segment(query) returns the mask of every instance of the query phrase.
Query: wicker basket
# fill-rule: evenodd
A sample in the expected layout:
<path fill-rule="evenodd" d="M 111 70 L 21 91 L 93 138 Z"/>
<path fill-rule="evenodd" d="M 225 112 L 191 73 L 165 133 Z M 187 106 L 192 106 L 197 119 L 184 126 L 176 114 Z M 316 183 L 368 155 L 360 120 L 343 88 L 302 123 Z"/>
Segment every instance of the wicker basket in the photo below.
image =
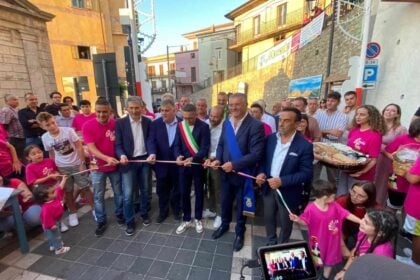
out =
<path fill-rule="evenodd" d="M 418 144 L 407 144 L 405 145 L 401 145 L 396 152 L 392 155 L 393 159 L 393 170 L 396 175 L 403 177 L 407 174 L 408 170 L 412 167 L 415 161 L 414 157 L 409 159 L 411 160 L 404 160 L 400 159 L 398 155 L 401 151 L 405 149 L 409 149 L 413 151 L 417 151 L 417 156 L 419 156 L 420 149 L 420 145 Z"/>

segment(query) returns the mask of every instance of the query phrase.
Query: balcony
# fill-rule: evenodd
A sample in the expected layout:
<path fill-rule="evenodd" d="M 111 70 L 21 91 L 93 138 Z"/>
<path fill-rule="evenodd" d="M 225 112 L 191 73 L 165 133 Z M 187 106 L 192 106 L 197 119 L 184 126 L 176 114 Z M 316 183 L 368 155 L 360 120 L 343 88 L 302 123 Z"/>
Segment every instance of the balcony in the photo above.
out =
<path fill-rule="evenodd" d="M 303 22 L 305 13 L 305 9 L 302 8 L 286 14 L 285 20 L 280 20 L 277 16 L 275 19 L 268 21 L 261 21 L 260 24 L 259 33 L 254 35 L 254 28 L 250 28 L 245 30 L 237 30 L 236 39 L 229 42 L 230 43 L 229 47 L 231 50 L 240 51 L 243 46 L 278 36 L 284 35 L 292 31 L 299 29 L 303 26 Z"/>

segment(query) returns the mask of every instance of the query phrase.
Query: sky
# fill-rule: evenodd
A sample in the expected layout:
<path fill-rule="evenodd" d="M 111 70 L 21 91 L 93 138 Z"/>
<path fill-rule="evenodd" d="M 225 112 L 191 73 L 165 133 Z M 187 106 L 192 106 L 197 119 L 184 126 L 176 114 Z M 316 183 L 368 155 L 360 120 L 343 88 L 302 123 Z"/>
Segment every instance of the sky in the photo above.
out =
<path fill-rule="evenodd" d="M 182 37 L 182 34 L 201 29 L 210 26 L 229 22 L 231 21 L 223 16 L 243 4 L 248 0 L 155 0 L 155 18 L 157 38 L 151 48 L 142 55 L 146 57 L 162 54 L 166 54 L 166 45 L 172 46 L 183 45 L 189 43 L 186 39 Z M 150 11 L 149 0 L 144 0 L 139 10 L 148 12 Z M 151 33 L 151 24 L 147 23 L 142 26 L 141 31 L 147 34 Z M 170 52 L 180 51 L 178 47 L 171 47 Z"/>

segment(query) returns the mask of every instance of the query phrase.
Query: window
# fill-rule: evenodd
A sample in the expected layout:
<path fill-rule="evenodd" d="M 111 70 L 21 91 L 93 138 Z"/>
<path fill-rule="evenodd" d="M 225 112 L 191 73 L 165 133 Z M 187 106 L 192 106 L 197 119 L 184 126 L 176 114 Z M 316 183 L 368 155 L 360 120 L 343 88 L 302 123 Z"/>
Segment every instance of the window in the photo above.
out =
<path fill-rule="evenodd" d="M 191 67 L 191 82 L 196 82 L 196 69 L 195 67 Z"/>
<path fill-rule="evenodd" d="M 73 54 L 73 58 L 80 59 L 91 59 L 91 48 L 88 46 L 75 46 L 72 48 Z"/>
<path fill-rule="evenodd" d="M 156 90 L 157 87 L 156 82 L 157 81 L 152 81 L 152 89 L 155 90 Z"/>
<path fill-rule="evenodd" d="M 195 53 L 190 53 L 190 57 L 191 59 L 195 59 Z"/>
<path fill-rule="evenodd" d="M 260 17 L 259 15 L 253 18 L 253 32 L 254 36 L 261 34 L 260 33 Z"/>
<path fill-rule="evenodd" d="M 240 34 L 241 30 L 241 24 L 238 24 L 236 27 L 236 42 L 240 42 L 240 38 L 241 38 Z"/>
<path fill-rule="evenodd" d="M 287 7 L 287 3 L 286 3 L 279 5 L 277 8 L 277 16 L 278 22 L 277 22 L 279 27 L 284 26 L 286 23 Z"/>
<path fill-rule="evenodd" d="M 166 89 L 166 80 L 162 80 L 161 83 L 162 88 Z"/>
<path fill-rule="evenodd" d="M 92 9 L 92 0 L 71 0 L 72 6 L 72 7 L 76 8 L 87 9 Z"/>
<path fill-rule="evenodd" d="M 175 74 L 175 69 L 176 71 L 175 67 L 175 63 L 170 63 L 169 68 L 170 66 L 170 73 L 168 73 L 172 75 Z"/>
<path fill-rule="evenodd" d="M 222 49 L 220 48 L 216 48 L 215 51 L 216 55 L 216 59 L 219 60 L 223 59 L 222 58 Z"/>
<path fill-rule="evenodd" d="M 148 66 L 148 75 L 151 76 L 155 76 L 155 67 L 153 66 Z"/>
<path fill-rule="evenodd" d="M 162 76 L 164 75 L 164 69 L 163 64 L 159 64 L 159 75 Z"/>

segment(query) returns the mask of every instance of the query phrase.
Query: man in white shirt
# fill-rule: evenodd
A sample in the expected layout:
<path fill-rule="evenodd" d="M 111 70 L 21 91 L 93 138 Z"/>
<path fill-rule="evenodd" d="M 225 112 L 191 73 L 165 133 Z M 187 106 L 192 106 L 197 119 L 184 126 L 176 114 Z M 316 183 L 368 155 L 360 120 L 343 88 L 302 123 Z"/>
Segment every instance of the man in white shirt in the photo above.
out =
<path fill-rule="evenodd" d="M 344 98 L 346 106 L 345 107 L 343 111 L 347 118 L 347 125 L 343 135 L 343 143 L 347 142 L 349 130 L 351 129 L 352 123 L 353 120 L 356 112 L 357 107 L 356 104 L 357 100 L 357 96 L 355 91 L 349 91 L 344 94 Z"/>

